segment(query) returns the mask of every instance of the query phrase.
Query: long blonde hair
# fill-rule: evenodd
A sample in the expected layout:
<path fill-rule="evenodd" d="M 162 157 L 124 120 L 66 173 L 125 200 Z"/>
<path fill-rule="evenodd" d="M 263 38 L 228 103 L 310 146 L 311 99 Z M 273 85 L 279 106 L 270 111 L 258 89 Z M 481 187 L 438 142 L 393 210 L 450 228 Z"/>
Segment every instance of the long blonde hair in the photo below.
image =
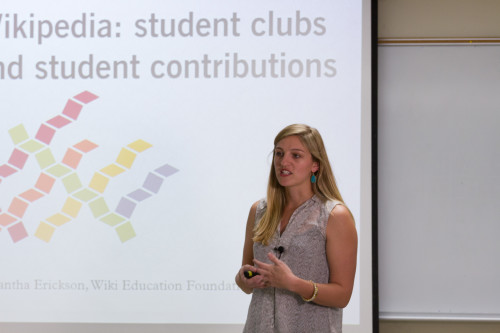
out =
<path fill-rule="evenodd" d="M 308 149 L 312 156 L 313 161 L 318 163 L 319 169 L 316 176 L 317 180 L 312 186 L 314 194 L 324 202 L 328 200 L 336 200 L 343 202 L 341 195 L 337 187 L 335 179 L 328 158 L 324 144 L 321 136 L 316 129 L 303 124 L 294 124 L 286 127 L 278 133 L 274 141 L 275 147 L 283 138 L 294 135 L 298 136 L 302 143 Z M 278 227 L 282 213 L 286 203 L 285 188 L 279 184 L 275 174 L 274 165 L 274 153 L 270 171 L 267 190 L 267 208 L 258 224 L 255 226 L 253 241 L 267 245 Z"/>

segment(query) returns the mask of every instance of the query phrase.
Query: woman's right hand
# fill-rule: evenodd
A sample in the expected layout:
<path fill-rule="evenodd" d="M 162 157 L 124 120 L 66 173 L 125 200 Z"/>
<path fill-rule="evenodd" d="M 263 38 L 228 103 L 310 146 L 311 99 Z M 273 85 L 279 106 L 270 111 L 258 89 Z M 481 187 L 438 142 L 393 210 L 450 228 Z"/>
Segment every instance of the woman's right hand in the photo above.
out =
<path fill-rule="evenodd" d="M 261 275 L 256 275 L 250 278 L 246 278 L 244 274 L 245 271 L 251 271 L 255 273 L 257 272 L 257 267 L 250 265 L 243 265 L 240 269 L 238 273 L 238 279 L 240 283 L 237 283 L 244 292 L 250 293 L 255 288 L 266 288 L 266 282 Z"/>

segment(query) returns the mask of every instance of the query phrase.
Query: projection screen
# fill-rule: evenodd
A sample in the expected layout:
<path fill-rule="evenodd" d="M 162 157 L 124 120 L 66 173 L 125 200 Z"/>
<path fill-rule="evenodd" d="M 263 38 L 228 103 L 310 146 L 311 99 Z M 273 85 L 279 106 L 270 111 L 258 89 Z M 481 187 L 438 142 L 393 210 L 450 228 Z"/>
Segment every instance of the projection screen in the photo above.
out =
<path fill-rule="evenodd" d="M 0 327 L 3 332 L 82 331 L 104 332 L 119 326 L 121 332 L 239 332 L 244 324 L 250 298 L 238 289 L 233 279 L 241 264 L 246 219 L 251 203 L 265 196 L 274 136 L 287 124 L 307 123 L 321 132 L 343 197 L 355 216 L 360 242 L 354 294 L 344 313 L 345 332 L 371 332 L 372 308 L 371 277 L 370 78 L 370 2 L 358 0 L 312 1 L 151 1 L 22 1 L 5 2 L 0 11 L 0 265 Z"/>

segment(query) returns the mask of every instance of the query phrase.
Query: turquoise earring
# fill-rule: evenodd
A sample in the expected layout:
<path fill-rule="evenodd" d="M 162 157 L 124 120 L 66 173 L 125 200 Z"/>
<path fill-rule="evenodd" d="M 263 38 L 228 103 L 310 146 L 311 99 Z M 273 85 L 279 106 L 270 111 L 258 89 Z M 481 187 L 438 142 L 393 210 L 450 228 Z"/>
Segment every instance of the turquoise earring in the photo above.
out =
<path fill-rule="evenodd" d="M 316 179 L 317 181 L 315 174 L 313 173 L 311 177 L 311 183 L 314 183 L 312 184 L 316 183 Z"/>

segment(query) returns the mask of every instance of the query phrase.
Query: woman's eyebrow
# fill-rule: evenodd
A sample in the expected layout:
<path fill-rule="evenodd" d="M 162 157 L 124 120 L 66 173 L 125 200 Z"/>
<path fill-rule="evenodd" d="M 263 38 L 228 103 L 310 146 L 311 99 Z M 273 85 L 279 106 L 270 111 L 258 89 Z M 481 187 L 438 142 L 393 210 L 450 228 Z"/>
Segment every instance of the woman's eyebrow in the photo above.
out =
<path fill-rule="evenodd" d="M 290 151 L 294 151 L 305 152 L 303 149 L 299 148 L 291 148 Z M 278 146 L 276 146 L 275 149 L 284 150 L 284 149 Z"/>

